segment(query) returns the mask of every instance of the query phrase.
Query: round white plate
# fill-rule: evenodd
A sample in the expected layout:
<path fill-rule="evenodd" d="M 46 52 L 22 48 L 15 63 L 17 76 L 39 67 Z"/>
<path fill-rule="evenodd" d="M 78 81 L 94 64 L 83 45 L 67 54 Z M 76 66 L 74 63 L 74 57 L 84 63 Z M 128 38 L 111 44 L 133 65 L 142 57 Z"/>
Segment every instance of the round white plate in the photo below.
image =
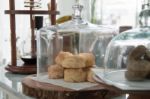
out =
<path fill-rule="evenodd" d="M 125 78 L 124 73 L 125 75 L 125 70 L 117 70 L 119 71 L 114 71 L 107 73 L 104 74 L 103 77 L 97 72 L 95 72 L 95 75 L 100 78 L 106 83 L 111 85 L 115 85 L 114 86 L 123 90 L 137 90 L 135 91 L 140 90 L 150 90 L 150 80 L 146 79 L 142 81 L 129 81 Z"/>

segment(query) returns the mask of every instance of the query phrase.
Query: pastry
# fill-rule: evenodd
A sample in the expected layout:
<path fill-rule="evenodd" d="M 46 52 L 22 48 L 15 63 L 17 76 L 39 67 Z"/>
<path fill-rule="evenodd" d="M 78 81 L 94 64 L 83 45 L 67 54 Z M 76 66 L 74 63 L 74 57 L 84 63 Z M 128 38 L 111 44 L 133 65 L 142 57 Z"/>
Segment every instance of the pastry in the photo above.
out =
<path fill-rule="evenodd" d="M 91 69 L 93 68 L 89 68 L 88 70 L 87 68 L 87 81 L 92 82 L 92 83 L 96 82 L 93 77 L 94 75 L 94 73 Z"/>
<path fill-rule="evenodd" d="M 80 53 L 79 56 L 83 58 L 85 61 L 86 68 L 87 67 L 91 67 L 95 65 L 95 58 L 93 54 L 91 53 Z"/>
<path fill-rule="evenodd" d="M 87 72 L 83 69 L 65 69 L 64 72 L 64 81 L 69 82 L 82 82 L 86 81 L 87 76 Z"/>
<path fill-rule="evenodd" d="M 134 80 L 138 81 L 146 79 L 148 76 L 149 78 L 150 70 L 150 61 L 148 59 L 150 56 L 148 51 L 147 48 L 142 45 L 141 45 L 139 46 L 138 46 L 132 50 L 129 54 L 127 58 L 127 71 L 125 72 L 125 76 L 127 80 L 132 80 L 136 81 Z"/>
<path fill-rule="evenodd" d="M 48 68 L 48 77 L 52 79 L 56 79 L 63 78 L 64 74 L 64 70 L 62 66 L 56 64 L 54 65 L 50 65 Z"/>
<path fill-rule="evenodd" d="M 138 46 L 131 51 L 128 56 L 128 60 L 130 61 L 131 59 L 131 62 L 135 60 L 141 60 L 142 56 L 143 58 L 145 54 L 147 49 L 142 45 L 141 45 L 139 46 Z"/>
<path fill-rule="evenodd" d="M 126 71 L 125 74 L 126 79 L 132 81 L 139 81 L 144 80 L 146 76 L 148 73 L 143 71 Z"/>
<path fill-rule="evenodd" d="M 69 52 L 64 52 L 63 51 L 59 52 L 59 53 L 55 59 L 56 64 L 57 64 L 61 65 L 63 60 L 67 57 L 69 56 L 73 56 L 73 54 Z"/>
<path fill-rule="evenodd" d="M 145 60 L 138 60 L 140 61 L 136 61 L 128 62 L 127 65 L 127 70 L 132 71 L 141 71 L 146 72 L 150 71 L 150 62 L 149 62 Z M 131 60 L 130 59 L 130 61 L 131 61 Z"/>
<path fill-rule="evenodd" d="M 85 62 L 85 60 L 78 55 L 72 55 L 74 56 L 69 56 L 64 59 L 64 62 L 63 60 L 61 65 L 63 66 L 61 67 L 68 68 L 82 68 L 86 67 Z"/>

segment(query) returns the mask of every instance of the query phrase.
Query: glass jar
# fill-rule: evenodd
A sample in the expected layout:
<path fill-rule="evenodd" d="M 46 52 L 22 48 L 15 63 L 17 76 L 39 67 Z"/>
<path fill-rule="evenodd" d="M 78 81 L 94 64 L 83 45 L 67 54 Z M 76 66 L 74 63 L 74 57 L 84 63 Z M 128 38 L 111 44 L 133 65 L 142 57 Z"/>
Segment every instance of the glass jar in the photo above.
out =
<path fill-rule="evenodd" d="M 112 39 L 108 45 L 105 56 L 104 64 L 106 69 L 105 68 L 105 73 L 106 75 L 110 73 L 116 73 L 112 71 L 126 70 L 125 71 L 127 70 L 127 65 L 128 61 L 127 60 L 130 53 L 130 52 L 138 46 L 142 45 L 146 47 L 149 51 L 150 47 L 150 13 L 150 8 L 148 4 L 143 4 L 142 6 L 143 10 L 140 13 L 139 17 L 140 27 L 134 28 L 136 29 L 131 29 L 121 33 Z"/>
<path fill-rule="evenodd" d="M 23 35 L 21 38 L 22 41 L 20 42 L 22 42 L 19 47 L 21 47 L 20 51 L 18 52 L 20 52 L 20 56 L 19 56 L 23 62 L 24 64 L 29 65 L 36 65 L 37 60 L 36 49 L 36 37 L 35 37 L 37 33 L 38 33 L 40 28 L 43 27 L 43 16 L 36 16 L 32 17 L 34 18 L 34 24 L 35 22 L 34 26 L 34 30 L 33 30 L 29 28 L 25 34 L 27 35 Z"/>
<path fill-rule="evenodd" d="M 81 11 L 83 8 L 83 6 L 78 3 L 73 6 L 74 13 L 72 17 L 72 20 L 61 24 L 45 27 L 43 27 L 37 37 L 37 67 L 38 65 L 37 71 L 37 75 L 38 75 L 44 72 L 47 72 L 47 68 L 52 64 L 55 64 L 55 61 L 54 61 L 57 54 L 61 51 L 70 52 L 74 54 L 76 54 L 84 52 L 92 52 L 96 57 L 97 62 L 96 65 L 98 66 L 102 66 L 103 62 L 100 63 L 99 61 L 102 56 L 103 59 L 106 48 L 105 50 L 108 43 L 111 39 L 111 38 L 117 34 L 117 32 L 115 29 L 106 27 L 107 26 L 101 26 L 95 25 L 83 20 L 81 16 Z M 104 50 L 100 52 L 99 49 L 100 49 Z"/>

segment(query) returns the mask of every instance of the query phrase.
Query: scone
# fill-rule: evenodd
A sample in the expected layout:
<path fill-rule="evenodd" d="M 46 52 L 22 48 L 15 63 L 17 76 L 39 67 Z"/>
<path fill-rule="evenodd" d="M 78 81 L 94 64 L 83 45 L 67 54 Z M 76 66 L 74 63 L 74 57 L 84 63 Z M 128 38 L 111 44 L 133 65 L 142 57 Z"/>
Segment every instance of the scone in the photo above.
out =
<path fill-rule="evenodd" d="M 65 69 L 64 72 L 64 81 L 69 82 L 85 82 L 86 80 L 87 74 L 85 70 L 81 69 Z"/>
<path fill-rule="evenodd" d="M 148 51 L 147 48 L 142 45 L 140 45 L 138 46 L 132 50 L 129 54 L 127 58 L 127 71 L 125 73 L 125 78 L 128 80 L 136 81 L 140 81 L 145 79 L 149 76 L 150 68 L 150 61 L 149 63 L 148 59 L 150 56 Z"/>
<path fill-rule="evenodd" d="M 144 80 L 146 76 L 148 73 L 149 72 L 137 71 L 129 71 L 129 70 L 125 72 L 125 76 L 127 80 L 134 81 L 139 81 Z"/>
<path fill-rule="evenodd" d="M 61 67 L 68 68 L 82 68 L 86 67 L 85 62 L 85 60 L 78 55 L 72 55 L 74 56 L 69 56 L 64 59 L 64 62 L 63 60 L 61 65 L 63 66 Z"/>
<path fill-rule="evenodd" d="M 67 57 L 69 56 L 73 56 L 73 54 L 69 52 L 64 52 L 63 51 L 59 52 L 59 53 L 55 59 L 56 64 L 57 64 L 61 65 L 63 60 Z"/>
<path fill-rule="evenodd" d="M 91 67 L 95 65 L 95 56 L 91 53 L 80 53 L 79 56 L 83 58 L 85 61 L 86 67 Z"/>
<path fill-rule="evenodd" d="M 92 82 L 92 83 L 96 82 L 93 77 L 94 75 L 93 71 L 91 69 L 93 68 L 89 68 L 88 70 L 87 68 L 87 81 Z"/>
<path fill-rule="evenodd" d="M 55 64 L 56 65 L 52 65 L 48 67 L 48 74 L 49 78 L 54 79 L 56 79 L 63 78 L 64 74 L 64 70 L 62 66 Z"/>

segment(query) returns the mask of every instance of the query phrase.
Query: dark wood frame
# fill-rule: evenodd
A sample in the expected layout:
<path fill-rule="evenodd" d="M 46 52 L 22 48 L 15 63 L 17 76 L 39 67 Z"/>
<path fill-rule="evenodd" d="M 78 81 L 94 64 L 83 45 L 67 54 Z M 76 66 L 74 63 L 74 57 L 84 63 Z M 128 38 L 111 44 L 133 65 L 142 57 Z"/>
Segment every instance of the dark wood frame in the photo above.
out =
<path fill-rule="evenodd" d="M 31 6 L 29 10 L 16 10 L 15 7 L 15 0 L 9 0 L 9 10 L 5 10 L 5 14 L 9 14 L 10 16 L 10 28 L 11 34 L 10 32 L 11 38 L 11 65 L 7 66 L 6 69 L 6 70 L 16 73 L 36 73 L 36 66 L 32 65 L 33 66 L 24 66 L 26 65 L 21 66 L 17 66 L 17 62 L 16 47 L 16 19 L 15 15 L 18 14 L 26 14 L 30 15 L 30 19 L 31 33 L 31 48 L 32 46 L 31 51 L 33 53 L 35 53 L 35 49 L 34 45 L 35 47 L 34 32 L 34 22 L 33 18 L 32 18 L 34 14 L 47 14 L 51 15 L 51 23 L 53 26 L 56 22 L 56 15 L 60 13 L 57 11 L 56 10 L 56 0 L 50 0 L 51 4 L 51 10 L 33 10 L 33 9 Z M 32 1 L 34 0 L 29 0 Z"/>

